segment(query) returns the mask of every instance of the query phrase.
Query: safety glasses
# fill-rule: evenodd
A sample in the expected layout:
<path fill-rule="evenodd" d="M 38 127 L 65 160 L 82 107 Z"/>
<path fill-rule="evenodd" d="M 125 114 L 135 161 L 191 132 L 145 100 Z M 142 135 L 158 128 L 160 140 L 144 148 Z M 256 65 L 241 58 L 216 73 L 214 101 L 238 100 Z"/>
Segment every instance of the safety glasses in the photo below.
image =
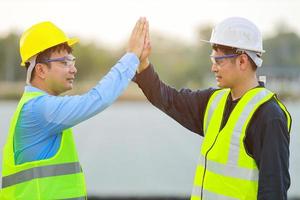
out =
<path fill-rule="evenodd" d="M 44 62 L 48 63 L 53 62 L 58 62 L 62 63 L 65 67 L 71 67 L 75 66 L 75 64 L 76 58 L 72 55 L 68 55 L 63 57 L 57 58 L 56 58 L 44 60 Z"/>
<path fill-rule="evenodd" d="M 216 56 L 212 56 L 212 55 L 210 56 L 211 60 L 212 63 L 216 65 L 221 65 L 222 61 L 223 60 L 229 58 L 233 58 L 238 56 L 241 54 L 226 54 L 228 55 Z"/>

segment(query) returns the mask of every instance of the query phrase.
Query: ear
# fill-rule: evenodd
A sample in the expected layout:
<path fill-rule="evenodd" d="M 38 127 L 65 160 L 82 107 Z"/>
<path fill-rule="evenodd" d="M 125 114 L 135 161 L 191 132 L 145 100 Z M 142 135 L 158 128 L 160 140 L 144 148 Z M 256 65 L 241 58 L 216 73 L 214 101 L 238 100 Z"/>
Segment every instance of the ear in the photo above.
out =
<path fill-rule="evenodd" d="M 240 58 L 238 60 L 237 58 L 238 64 L 239 65 L 241 70 L 244 71 L 247 69 L 248 65 L 247 63 L 249 63 L 248 56 L 244 54 L 242 54 L 238 57 Z"/>
<path fill-rule="evenodd" d="M 49 70 L 49 69 L 46 65 L 46 64 L 41 63 L 37 63 L 35 67 L 35 76 L 39 77 L 41 79 L 45 79 L 46 77 L 46 75 Z"/>

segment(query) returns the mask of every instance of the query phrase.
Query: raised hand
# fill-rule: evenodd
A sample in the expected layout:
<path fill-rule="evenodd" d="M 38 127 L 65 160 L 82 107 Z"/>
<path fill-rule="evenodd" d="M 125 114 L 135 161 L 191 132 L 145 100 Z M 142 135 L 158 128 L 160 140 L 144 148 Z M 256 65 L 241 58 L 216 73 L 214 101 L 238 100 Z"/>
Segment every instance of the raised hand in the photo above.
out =
<path fill-rule="evenodd" d="M 150 40 L 149 28 L 149 24 L 147 21 L 147 29 L 144 45 L 144 47 L 140 57 L 140 61 L 141 61 L 137 71 L 139 73 L 146 69 L 149 65 L 149 56 L 151 53 L 151 49 L 152 51 Z"/>
<path fill-rule="evenodd" d="M 148 23 L 145 17 L 141 17 L 136 23 L 136 24 L 131 34 L 128 45 L 127 50 L 127 52 L 131 52 L 136 54 L 137 56 L 137 57 L 141 58 L 141 54 L 143 50 L 145 43 L 146 34 L 148 31 Z"/>

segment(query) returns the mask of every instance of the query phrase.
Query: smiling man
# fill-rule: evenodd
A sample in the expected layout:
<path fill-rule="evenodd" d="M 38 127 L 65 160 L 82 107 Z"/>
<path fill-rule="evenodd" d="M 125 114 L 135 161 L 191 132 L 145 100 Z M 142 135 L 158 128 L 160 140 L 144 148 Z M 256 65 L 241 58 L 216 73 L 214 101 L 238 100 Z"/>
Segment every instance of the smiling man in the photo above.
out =
<path fill-rule="evenodd" d="M 167 114 L 188 129 L 204 137 L 196 170 L 191 200 L 239 199 L 248 200 L 260 199 L 275 200 L 287 199 L 287 191 L 290 185 L 289 166 L 289 135 L 291 124 L 291 117 L 283 104 L 279 101 L 274 93 L 266 89 L 262 83 L 258 82 L 256 72 L 257 67 L 261 67 L 262 63 L 261 55 L 264 53 L 261 34 L 257 27 L 247 19 L 235 17 L 226 19 L 217 25 L 212 32 L 209 42 L 212 46 L 212 52 L 210 57 L 212 61 L 211 71 L 215 74 L 216 81 L 219 88 L 212 88 L 194 91 L 187 89 L 177 90 L 168 86 L 162 82 L 147 58 L 142 60 L 135 80 L 145 95 L 152 104 Z M 150 54 L 151 48 L 146 50 Z"/>
<path fill-rule="evenodd" d="M 72 47 L 79 40 L 68 38 L 62 30 L 50 22 L 42 22 L 31 27 L 22 34 L 20 41 L 20 52 L 22 60 L 21 65 L 27 67 L 27 85 L 12 120 L 6 144 L 3 151 L 2 192 L 1 199 L 22 199 L 26 200 L 47 199 L 86 199 L 87 195 L 84 177 L 78 158 L 71 127 L 99 113 L 113 103 L 128 85 L 136 72 L 145 42 L 148 23 L 145 18 L 141 18 L 137 22 L 132 32 L 128 45 L 127 52 L 98 84 L 85 94 L 74 96 L 57 96 L 73 88 L 73 84 L 77 71 L 75 63 L 75 58 L 72 54 Z"/>

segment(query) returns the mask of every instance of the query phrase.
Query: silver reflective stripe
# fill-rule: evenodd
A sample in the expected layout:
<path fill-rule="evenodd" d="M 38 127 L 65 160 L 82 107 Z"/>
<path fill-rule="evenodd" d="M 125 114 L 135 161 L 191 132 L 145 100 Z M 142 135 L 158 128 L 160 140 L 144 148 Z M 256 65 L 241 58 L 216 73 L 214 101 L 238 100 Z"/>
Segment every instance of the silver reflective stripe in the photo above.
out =
<path fill-rule="evenodd" d="M 82 196 L 82 197 L 71 198 L 63 199 L 64 200 L 85 200 L 88 198 L 86 196 Z"/>
<path fill-rule="evenodd" d="M 208 127 L 208 126 L 214 111 L 219 103 L 224 94 L 228 91 L 224 89 L 220 91 L 217 91 L 218 93 L 214 98 L 212 101 L 212 102 L 209 108 L 208 107 L 207 116 L 204 132 L 204 136 L 207 131 Z"/>
<path fill-rule="evenodd" d="M 211 192 L 207 190 L 204 190 L 203 193 L 203 200 L 240 200 L 237 198 L 235 198 L 222 195 Z"/>
<path fill-rule="evenodd" d="M 226 196 L 219 194 L 214 193 L 207 190 L 203 189 L 203 195 L 202 199 L 205 200 L 238 200 L 238 198 L 235 198 Z M 194 187 L 192 193 L 193 196 L 197 196 L 201 197 L 201 187 Z"/>
<path fill-rule="evenodd" d="M 233 130 L 233 132 L 229 148 L 228 163 L 230 165 L 238 165 L 238 161 L 240 149 L 241 149 L 240 144 L 240 143 L 243 127 L 244 126 L 246 121 L 254 107 L 259 102 L 268 95 L 273 94 L 267 90 L 263 89 L 263 90 L 259 92 L 247 103 L 239 117 Z"/>
<path fill-rule="evenodd" d="M 8 187 L 13 185 L 34 179 L 39 178 L 55 176 L 73 174 L 82 172 L 82 170 L 79 162 L 72 162 L 74 163 L 69 163 L 53 165 L 44 166 L 28 169 L 2 178 L 2 188 Z"/>
<path fill-rule="evenodd" d="M 252 169 L 242 168 L 235 165 L 222 164 L 211 160 L 207 160 L 207 162 L 206 169 L 216 174 L 221 174 L 219 175 L 225 176 L 242 179 L 245 180 L 254 181 L 258 181 L 258 169 Z M 199 165 L 204 166 L 205 159 L 203 155 L 201 154 L 199 157 Z"/>
<path fill-rule="evenodd" d="M 199 196 L 200 198 L 201 194 L 201 187 L 195 186 L 194 185 L 192 192 L 192 196 Z"/>

